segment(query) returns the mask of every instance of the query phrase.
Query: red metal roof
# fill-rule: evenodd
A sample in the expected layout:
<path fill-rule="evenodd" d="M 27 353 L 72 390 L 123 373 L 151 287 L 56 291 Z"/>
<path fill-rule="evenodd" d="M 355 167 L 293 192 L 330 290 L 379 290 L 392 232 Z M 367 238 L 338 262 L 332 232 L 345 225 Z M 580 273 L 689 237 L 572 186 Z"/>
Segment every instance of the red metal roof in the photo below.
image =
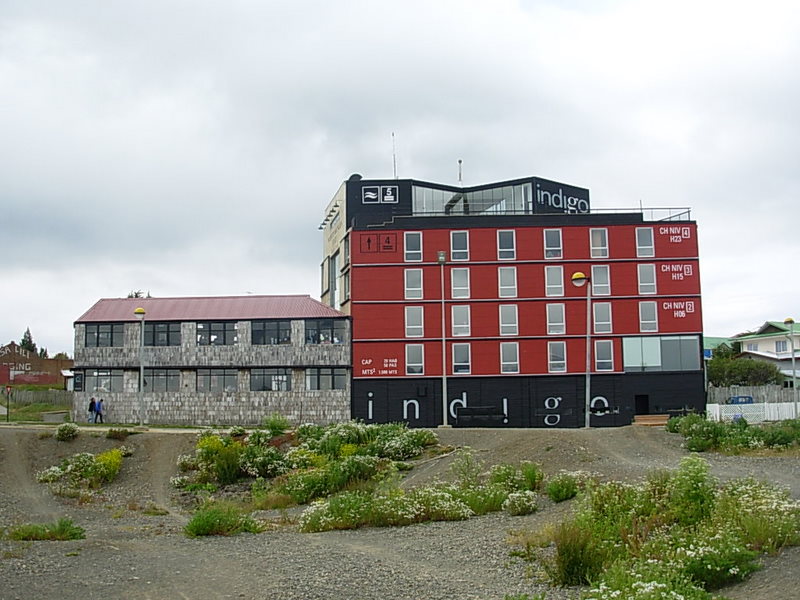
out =
<path fill-rule="evenodd" d="M 306 295 L 285 295 L 279 296 L 247 295 L 243 296 L 156 298 L 109 298 L 101 299 L 85 313 L 75 321 L 76 323 L 95 322 L 115 322 L 136 321 L 134 310 L 141 307 L 146 311 L 146 321 L 244 320 L 255 319 L 285 319 L 346 317 L 346 315 Z"/>

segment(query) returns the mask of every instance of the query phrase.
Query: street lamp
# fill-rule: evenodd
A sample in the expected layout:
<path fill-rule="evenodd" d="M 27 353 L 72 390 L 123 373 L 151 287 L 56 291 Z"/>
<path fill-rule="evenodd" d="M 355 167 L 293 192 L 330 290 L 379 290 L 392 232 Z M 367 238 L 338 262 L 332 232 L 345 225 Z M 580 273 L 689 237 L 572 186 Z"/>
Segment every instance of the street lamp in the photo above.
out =
<path fill-rule="evenodd" d="M 792 376 L 793 399 L 794 405 L 794 418 L 798 419 L 798 392 L 796 383 L 795 356 L 794 326 L 795 322 L 793 318 L 790 317 L 785 319 L 784 324 L 790 326 L 790 335 L 789 337 L 791 354 Z"/>
<path fill-rule="evenodd" d="M 571 278 L 572 284 L 579 288 L 586 285 L 586 340 L 585 345 L 586 349 L 585 364 L 585 427 L 590 429 L 591 403 L 591 348 L 590 344 L 591 322 L 591 278 L 582 272 L 578 271 L 572 274 Z"/>
<path fill-rule="evenodd" d="M 441 301 L 441 318 L 442 340 L 442 349 L 441 353 L 442 363 L 442 408 L 443 412 L 442 419 L 442 427 L 448 427 L 448 402 L 447 379 L 446 340 L 446 321 L 445 298 L 445 279 L 444 268 L 447 258 L 447 252 L 443 250 L 437 251 L 437 261 L 440 267 Z"/>
<path fill-rule="evenodd" d="M 144 373 L 143 375 L 144 365 L 143 354 L 144 342 L 145 316 L 146 312 L 144 308 L 139 307 L 134 310 L 134 315 L 140 322 L 140 333 L 139 356 L 139 384 L 138 397 L 139 427 L 143 426 L 143 397 Z"/>

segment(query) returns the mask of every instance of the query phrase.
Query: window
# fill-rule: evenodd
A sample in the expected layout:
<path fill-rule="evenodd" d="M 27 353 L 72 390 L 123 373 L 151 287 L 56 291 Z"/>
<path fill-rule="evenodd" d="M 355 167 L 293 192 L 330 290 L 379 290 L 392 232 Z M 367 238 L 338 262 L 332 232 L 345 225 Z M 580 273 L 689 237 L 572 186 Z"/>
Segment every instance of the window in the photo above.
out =
<path fill-rule="evenodd" d="M 181 346 L 181 322 L 175 322 L 161 323 L 157 322 L 145 322 L 144 329 L 144 346 Z"/>
<path fill-rule="evenodd" d="M 609 340 L 595 340 L 595 370 L 600 371 L 613 371 L 613 341 Z"/>
<path fill-rule="evenodd" d="M 639 302 L 639 309 L 640 331 L 643 332 L 653 332 L 658 331 L 657 312 L 657 306 L 656 302 L 648 302 Z"/>
<path fill-rule="evenodd" d="M 420 375 L 424 374 L 424 348 L 422 344 L 408 344 L 405 349 L 406 357 L 406 375 Z"/>
<path fill-rule="evenodd" d="M 501 373 L 519 373 L 518 343 L 514 342 L 501 342 L 500 348 Z"/>
<path fill-rule="evenodd" d="M 311 390 L 342 390 L 346 389 L 347 375 L 347 369 L 343 368 L 308 368 L 306 371 L 306 389 Z"/>
<path fill-rule="evenodd" d="M 121 347 L 123 344 L 123 329 L 124 327 L 122 323 L 91 323 L 85 325 L 85 347 Z"/>
<path fill-rule="evenodd" d="M 564 304 L 546 304 L 547 328 L 547 333 L 550 335 L 565 333 L 565 308 Z"/>
<path fill-rule="evenodd" d="M 123 370 L 119 369 L 101 369 L 97 370 L 86 370 L 85 377 L 84 391 L 89 392 L 123 392 Z"/>
<path fill-rule="evenodd" d="M 545 296 L 564 296 L 563 279 L 563 266 L 545 266 Z"/>
<path fill-rule="evenodd" d="M 261 321 L 251 321 L 252 345 L 270 345 L 291 344 L 291 321 L 287 320 L 265 320 Z"/>
<path fill-rule="evenodd" d="M 566 372 L 566 344 L 562 341 L 554 342 L 548 342 L 548 368 L 549 372 Z"/>
<path fill-rule="evenodd" d="M 518 313 L 516 305 L 499 305 L 499 331 L 500 335 L 518 335 Z"/>
<path fill-rule="evenodd" d="M 505 260 L 516 258 L 515 243 L 515 230 L 502 230 L 497 232 L 498 259 Z"/>
<path fill-rule="evenodd" d="M 405 282 L 405 299 L 422 299 L 423 295 L 422 273 L 422 269 L 406 269 L 404 274 Z"/>
<path fill-rule="evenodd" d="M 656 294 L 656 273 L 654 264 L 639 264 L 637 268 L 638 272 L 638 288 L 639 294 Z"/>
<path fill-rule="evenodd" d="M 453 361 L 453 373 L 469 374 L 471 370 L 470 359 L 470 344 L 466 343 L 456 343 L 452 345 Z"/>
<path fill-rule="evenodd" d="M 409 306 L 405 308 L 405 333 L 406 337 L 421 337 L 424 335 L 423 316 L 423 306 Z"/>
<path fill-rule="evenodd" d="M 255 368 L 250 370 L 250 391 L 291 391 L 291 369 L 287 368 Z"/>
<path fill-rule="evenodd" d="M 404 232 L 404 257 L 406 262 L 422 262 L 422 232 Z"/>
<path fill-rule="evenodd" d="M 516 267 L 498 267 L 498 279 L 499 297 L 517 297 Z"/>
<path fill-rule="evenodd" d="M 590 229 L 590 254 L 592 258 L 606 258 L 609 256 L 608 252 L 607 229 Z"/>
<path fill-rule="evenodd" d="M 594 333 L 599 334 L 612 332 L 612 322 L 611 303 L 603 302 L 592 303 L 592 305 L 594 316 Z"/>
<path fill-rule="evenodd" d="M 237 324 L 234 322 L 215 321 L 217 322 L 198 322 L 196 326 L 197 332 L 197 345 L 203 346 L 214 345 L 234 345 L 237 341 Z"/>
<path fill-rule="evenodd" d="M 592 268 L 591 283 L 593 296 L 610 295 L 610 280 L 609 267 L 606 265 L 594 265 Z"/>
<path fill-rule="evenodd" d="M 758 344 L 756 343 L 748 343 L 746 347 L 747 351 L 758 351 Z"/>
<path fill-rule="evenodd" d="M 546 259 L 559 259 L 563 257 L 562 250 L 561 230 L 555 229 L 544 229 L 544 255 Z"/>
<path fill-rule="evenodd" d="M 470 336 L 470 307 L 466 305 L 457 305 L 452 307 L 451 313 L 452 323 L 452 336 Z"/>
<path fill-rule="evenodd" d="M 451 298 L 470 298 L 470 283 L 469 268 L 453 268 L 451 271 Z"/>
<path fill-rule="evenodd" d="M 653 232 L 653 228 L 636 228 L 637 257 L 651 257 L 655 256 L 654 247 Z"/>
<path fill-rule="evenodd" d="M 180 391 L 180 370 L 176 369 L 149 369 L 145 368 L 143 372 L 144 378 L 144 391 L 149 392 L 175 392 Z"/>
<path fill-rule="evenodd" d="M 229 393 L 238 391 L 238 371 L 235 369 L 197 369 L 197 392 L 223 393 Z"/>
<path fill-rule="evenodd" d="M 451 234 L 451 260 L 456 261 L 464 261 L 469 259 L 469 237 L 467 231 L 453 231 Z"/>
<path fill-rule="evenodd" d="M 344 344 L 345 338 L 347 323 L 346 319 L 307 319 L 305 322 L 305 336 L 306 344 Z"/>
<path fill-rule="evenodd" d="M 701 369 L 700 360 L 700 345 L 698 336 L 649 336 L 623 338 L 623 364 L 626 372 L 658 371 L 684 371 L 689 370 L 696 371 Z"/>
<path fill-rule="evenodd" d="M 777 353 L 786 352 L 788 351 L 787 342 L 786 340 L 777 340 L 779 341 L 775 341 L 775 352 Z"/>

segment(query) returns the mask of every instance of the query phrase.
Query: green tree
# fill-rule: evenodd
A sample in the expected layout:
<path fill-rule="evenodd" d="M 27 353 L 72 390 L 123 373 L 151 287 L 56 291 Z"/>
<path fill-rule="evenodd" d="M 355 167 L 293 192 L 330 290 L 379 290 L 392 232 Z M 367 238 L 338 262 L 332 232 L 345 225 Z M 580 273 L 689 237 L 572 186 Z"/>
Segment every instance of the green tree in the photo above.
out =
<path fill-rule="evenodd" d="M 39 349 L 38 354 L 39 357 L 44 359 L 48 359 L 49 357 L 47 348 L 43 348 Z"/>
<path fill-rule="evenodd" d="M 734 385 L 751 386 L 771 384 L 780 384 L 783 380 L 783 376 L 777 366 L 771 363 L 745 358 L 733 358 L 722 356 L 716 356 L 708 362 L 707 368 L 708 380 L 712 385 L 719 387 L 726 387 Z"/>
<path fill-rule="evenodd" d="M 67 353 L 62 351 L 63 352 L 59 352 L 52 358 L 54 359 L 69 360 L 69 357 Z"/>
<path fill-rule="evenodd" d="M 34 353 L 38 353 L 37 346 L 33 340 L 32 335 L 29 328 L 26 328 L 20 343 L 20 348 Z"/>

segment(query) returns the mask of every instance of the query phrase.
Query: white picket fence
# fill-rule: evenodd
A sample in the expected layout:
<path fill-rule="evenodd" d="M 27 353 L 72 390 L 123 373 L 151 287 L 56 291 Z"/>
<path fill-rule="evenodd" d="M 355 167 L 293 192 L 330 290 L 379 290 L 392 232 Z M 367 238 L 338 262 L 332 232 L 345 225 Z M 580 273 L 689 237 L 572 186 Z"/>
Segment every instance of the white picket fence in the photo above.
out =
<path fill-rule="evenodd" d="M 797 418 L 794 402 L 784 402 L 782 403 L 727 404 L 707 404 L 706 409 L 707 419 L 717 421 L 730 421 L 742 416 L 749 423 L 760 423 L 766 421 L 778 421 Z"/>

